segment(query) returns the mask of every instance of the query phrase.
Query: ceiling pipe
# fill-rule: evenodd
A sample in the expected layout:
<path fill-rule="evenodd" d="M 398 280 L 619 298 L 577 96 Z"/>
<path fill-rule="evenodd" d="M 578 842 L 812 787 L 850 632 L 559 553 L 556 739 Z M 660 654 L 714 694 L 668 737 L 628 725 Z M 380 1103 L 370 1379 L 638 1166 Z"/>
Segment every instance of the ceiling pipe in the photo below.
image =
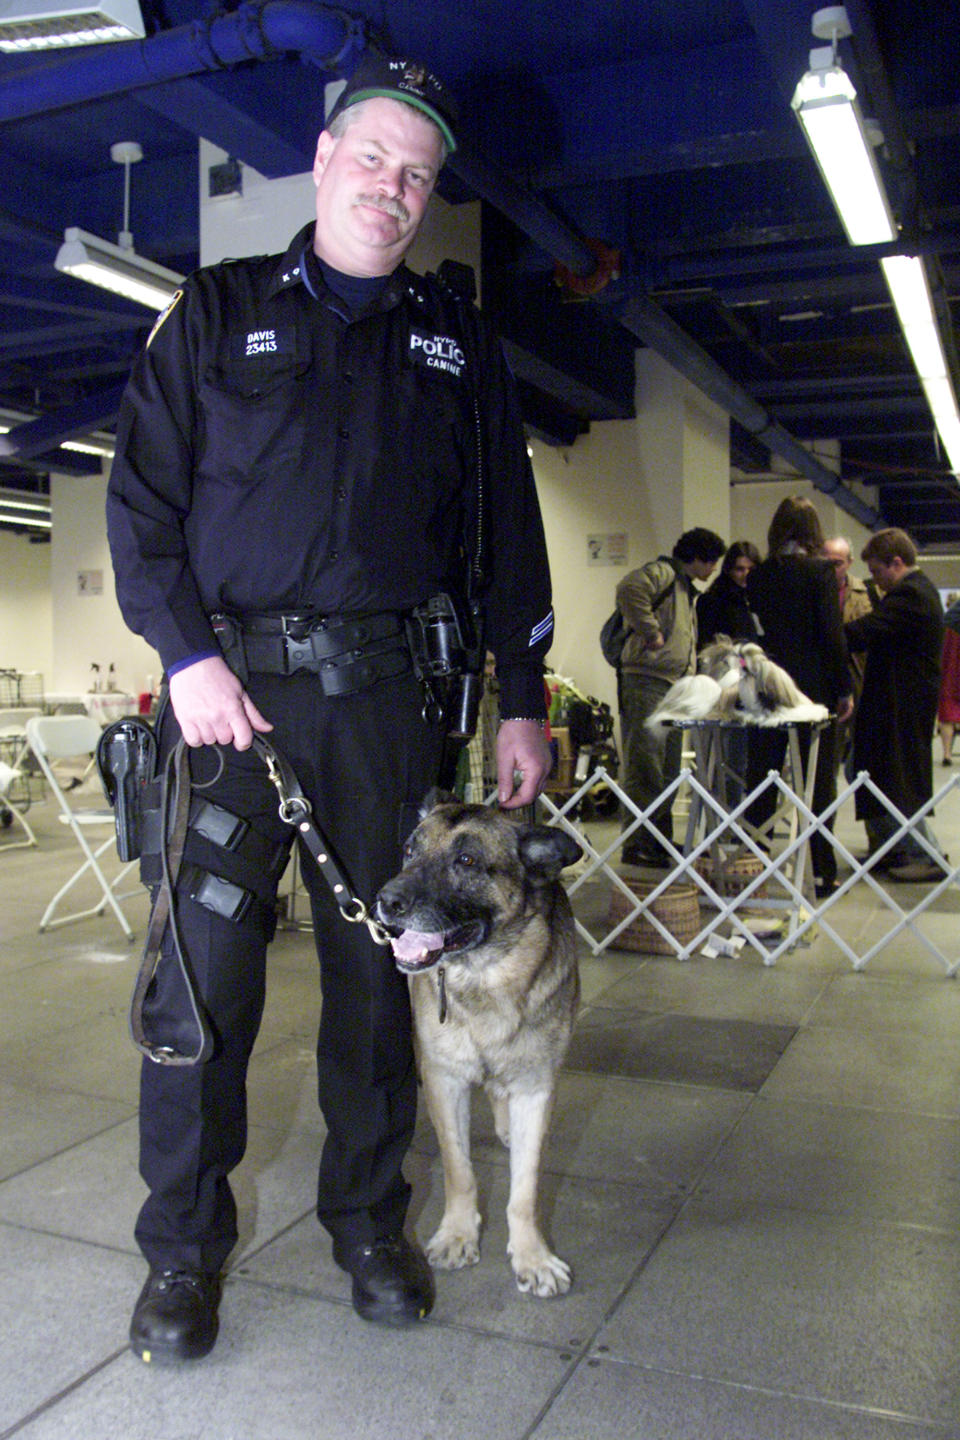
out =
<path fill-rule="evenodd" d="M 820 491 L 827 494 L 844 510 L 869 529 L 883 525 L 882 516 L 842 483 L 836 474 L 822 464 L 777 422 L 658 306 L 645 295 L 628 301 L 619 318 L 624 327 L 658 353 L 700 390 L 737 420 L 741 426 L 770 450 L 788 462 Z"/>
<path fill-rule="evenodd" d="M 286 52 L 295 51 L 322 69 L 348 74 L 366 45 L 362 22 L 308 0 L 269 0 L 263 4 L 242 3 L 236 11 L 161 32 L 149 39 L 86 47 L 81 51 L 65 51 L 55 59 L 14 72 L 0 81 L 0 122 L 21 119 L 250 60 L 264 61 Z"/>
<path fill-rule="evenodd" d="M 242 3 L 236 11 L 166 31 L 145 40 L 95 46 L 13 73 L 0 82 L 0 122 L 21 119 L 248 60 L 266 60 L 282 52 L 297 52 L 326 71 L 349 74 L 366 43 L 362 22 L 308 0 L 268 0 L 261 4 Z M 865 525 L 876 526 L 882 518 L 849 490 L 781 427 L 654 303 L 645 297 L 630 301 L 620 319 L 628 330 L 657 352 L 754 435 Z M 465 144 L 450 159 L 450 168 L 482 198 L 490 202 L 547 254 L 578 276 L 590 277 L 598 266 L 592 248 L 538 198 Z"/>

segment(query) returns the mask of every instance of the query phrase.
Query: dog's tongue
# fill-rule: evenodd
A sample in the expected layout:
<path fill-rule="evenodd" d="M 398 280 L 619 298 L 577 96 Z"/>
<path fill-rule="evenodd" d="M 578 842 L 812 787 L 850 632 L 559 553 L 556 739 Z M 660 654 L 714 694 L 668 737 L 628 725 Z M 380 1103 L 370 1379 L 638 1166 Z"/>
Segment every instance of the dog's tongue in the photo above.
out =
<path fill-rule="evenodd" d="M 412 961 L 426 959 L 429 954 L 443 949 L 443 934 L 438 932 L 429 933 L 405 930 L 398 936 L 390 938 L 394 956 L 400 960 Z"/>

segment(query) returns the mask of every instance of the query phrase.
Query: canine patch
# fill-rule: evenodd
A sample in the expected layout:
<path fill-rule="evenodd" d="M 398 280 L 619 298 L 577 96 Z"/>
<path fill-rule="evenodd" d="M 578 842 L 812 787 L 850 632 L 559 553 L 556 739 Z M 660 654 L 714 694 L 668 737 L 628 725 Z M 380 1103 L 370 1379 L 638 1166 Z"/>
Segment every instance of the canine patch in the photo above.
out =
<path fill-rule="evenodd" d="M 559 1071 L 567 1048 L 578 1005 L 579 983 L 573 916 L 558 876 L 582 853 L 576 840 L 560 828 L 519 824 L 488 806 L 463 804 L 433 791 L 421 808 L 421 820 L 406 846 L 404 869 L 381 889 L 376 906 L 377 920 L 391 933 L 396 963 L 409 977 L 424 1092 L 443 1158 L 445 1210 L 439 1227 L 425 1249 L 432 1266 L 455 1269 L 478 1262 L 480 1221 L 476 1182 L 470 1161 L 469 1096 L 472 1085 L 483 1084 L 491 1100 L 498 1137 L 510 1147 L 511 1184 L 508 1211 L 508 1252 L 519 1290 L 543 1297 L 566 1292 L 571 1282 L 570 1266 L 551 1251 L 537 1224 L 537 1191 L 540 1161 Z"/>
<path fill-rule="evenodd" d="M 460 378 L 466 370 L 466 356 L 458 337 L 411 328 L 408 339 L 407 359 L 416 366 Z"/>

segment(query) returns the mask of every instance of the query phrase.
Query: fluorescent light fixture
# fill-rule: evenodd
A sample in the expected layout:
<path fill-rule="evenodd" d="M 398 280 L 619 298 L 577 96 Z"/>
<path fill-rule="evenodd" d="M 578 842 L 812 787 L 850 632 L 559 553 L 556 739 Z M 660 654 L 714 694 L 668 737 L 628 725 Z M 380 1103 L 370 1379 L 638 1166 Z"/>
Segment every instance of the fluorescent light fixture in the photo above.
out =
<path fill-rule="evenodd" d="M 51 48 L 84 45 L 145 37 L 145 27 L 137 0 L 105 0 L 101 3 L 87 3 L 81 0 L 27 0 L 0 0 L 0 51 L 19 52 Z"/>
<path fill-rule="evenodd" d="M 90 435 L 86 440 L 68 441 L 62 441 L 59 448 L 78 453 L 113 459 L 115 452 L 115 446 L 112 440 L 99 440 Z"/>
<path fill-rule="evenodd" d="M 132 246 L 124 247 L 112 244 L 77 227 L 68 227 L 64 233 L 64 241 L 56 257 L 55 267 L 59 270 L 126 297 L 157 311 L 164 309 L 182 282 L 184 277 L 137 255 Z"/>
<path fill-rule="evenodd" d="M 889 242 L 897 238 L 897 230 L 852 83 L 838 62 L 822 66 L 817 64 L 803 76 L 796 88 L 792 104 L 850 242 L 855 245 Z M 832 52 L 828 49 L 811 51 L 812 64 L 822 56 L 830 57 Z"/>
<path fill-rule="evenodd" d="M 960 417 L 923 260 L 919 256 L 895 255 L 881 258 L 881 267 L 916 370 L 924 389 L 942 442 L 954 471 L 960 471 Z"/>
<path fill-rule="evenodd" d="M 47 530 L 52 529 L 50 497 L 33 495 L 29 492 L 7 491 L 0 490 L 0 524 L 20 528 Z"/>
<path fill-rule="evenodd" d="M 51 508 L 49 500 L 30 500 L 8 497 L 18 492 L 6 492 L 0 491 L 0 509 L 35 512 L 41 516 L 49 517 Z"/>
<path fill-rule="evenodd" d="M 0 524 L 13 527 L 46 530 L 52 530 L 52 521 L 48 519 L 20 517 L 5 514 L 1 505 L 0 508 Z"/>

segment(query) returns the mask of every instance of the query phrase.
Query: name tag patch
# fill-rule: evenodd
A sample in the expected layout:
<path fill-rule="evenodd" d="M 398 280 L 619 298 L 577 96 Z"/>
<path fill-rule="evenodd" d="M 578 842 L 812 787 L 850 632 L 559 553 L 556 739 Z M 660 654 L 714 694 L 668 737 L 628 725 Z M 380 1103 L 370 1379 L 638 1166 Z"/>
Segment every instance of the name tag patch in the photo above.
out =
<path fill-rule="evenodd" d="M 234 359 L 242 359 L 276 355 L 281 356 L 289 356 L 295 354 L 295 333 L 292 327 L 266 326 L 262 328 L 252 328 L 234 335 L 232 347 Z"/>
<path fill-rule="evenodd" d="M 459 377 L 464 373 L 466 366 L 466 357 L 458 339 L 451 336 L 411 329 L 408 341 L 408 359 L 416 365 L 434 371 L 438 371 Z"/>

